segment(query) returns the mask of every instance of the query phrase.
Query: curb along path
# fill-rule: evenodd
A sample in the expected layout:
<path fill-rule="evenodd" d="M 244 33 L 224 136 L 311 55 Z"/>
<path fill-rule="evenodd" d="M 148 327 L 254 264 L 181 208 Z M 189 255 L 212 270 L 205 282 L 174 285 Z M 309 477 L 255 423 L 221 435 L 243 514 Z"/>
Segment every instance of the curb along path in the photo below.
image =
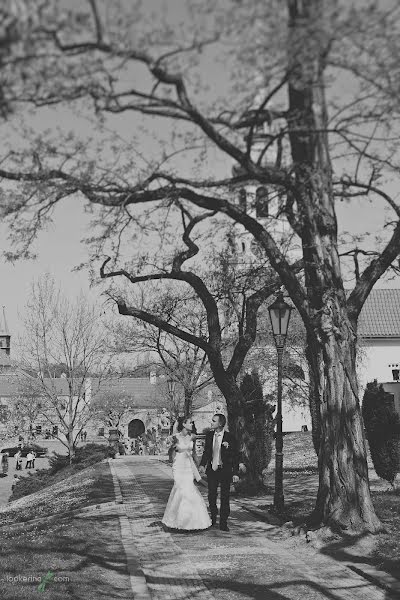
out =
<path fill-rule="evenodd" d="M 236 600 L 247 598 L 261 600 L 290 600 L 385 600 L 389 597 L 383 591 L 340 564 L 321 556 L 311 556 L 304 552 L 284 548 L 275 540 L 277 530 L 271 525 L 258 521 L 249 513 L 233 502 L 230 523 L 231 532 L 227 534 L 215 529 L 196 534 L 172 533 L 164 531 L 160 522 L 172 483 L 171 468 L 154 458 L 126 456 L 110 461 L 115 488 L 117 503 L 121 503 L 120 520 L 121 529 L 134 600 L 182 600 L 193 598 L 200 600 Z"/>

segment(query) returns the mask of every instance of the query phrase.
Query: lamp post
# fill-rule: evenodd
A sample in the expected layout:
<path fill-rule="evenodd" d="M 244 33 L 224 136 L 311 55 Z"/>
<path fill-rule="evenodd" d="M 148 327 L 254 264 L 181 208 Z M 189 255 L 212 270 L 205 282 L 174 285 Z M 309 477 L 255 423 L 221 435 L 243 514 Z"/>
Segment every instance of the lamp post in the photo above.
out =
<path fill-rule="evenodd" d="M 175 418 L 175 397 L 174 397 L 176 382 L 171 378 L 173 377 L 169 377 L 167 380 L 168 391 L 169 395 L 169 411 L 171 419 L 170 424 L 172 428 L 172 417 Z"/>
<path fill-rule="evenodd" d="M 283 294 L 280 290 L 275 300 L 268 308 L 273 333 L 278 357 L 278 387 L 276 427 L 276 435 L 275 474 L 274 507 L 277 512 L 282 512 L 284 505 L 283 482 L 283 440 L 282 417 L 282 386 L 283 354 L 292 307 L 287 304 L 283 298 Z"/>

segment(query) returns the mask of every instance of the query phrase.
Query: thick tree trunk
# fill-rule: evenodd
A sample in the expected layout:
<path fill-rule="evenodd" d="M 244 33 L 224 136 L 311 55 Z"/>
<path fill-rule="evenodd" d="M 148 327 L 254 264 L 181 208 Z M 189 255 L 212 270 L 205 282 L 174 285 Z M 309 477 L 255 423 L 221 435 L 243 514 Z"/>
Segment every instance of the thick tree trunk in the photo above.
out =
<path fill-rule="evenodd" d="M 69 463 L 72 464 L 72 461 L 75 454 L 75 448 L 73 440 L 73 432 L 72 428 L 69 428 L 68 431 L 68 445 L 69 459 Z"/>
<path fill-rule="evenodd" d="M 289 219 L 302 240 L 305 288 L 307 292 L 306 307 L 298 302 L 307 332 L 307 354 L 311 377 L 311 413 L 315 429 L 314 444 L 318 451 L 319 471 L 319 489 L 313 518 L 316 523 L 327 525 L 336 530 L 360 533 L 380 531 L 381 527 L 371 501 L 362 421 L 358 397 L 355 362 L 356 352 L 356 316 L 349 321 L 338 250 L 337 223 L 328 136 L 329 123 L 325 92 L 324 72 L 331 39 L 335 29 L 335 4 L 319 0 L 288 0 L 288 96 L 289 100 L 288 123 L 293 169 L 296 179 L 296 210 L 291 213 L 289 205 Z"/>
<path fill-rule="evenodd" d="M 186 418 L 192 414 L 193 406 L 193 390 L 192 390 L 185 388 L 184 393 L 184 414 Z"/>
<path fill-rule="evenodd" d="M 323 361 L 319 376 L 320 408 L 321 434 L 318 459 L 319 467 L 319 488 L 314 512 L 312 517 L 313 523 L 328 525 L 334 530 L 351 534 L 365 531 L 374 533 L 380 531 L 382 527 L 372 504 L 369 485 L 366 449 L 361 412 L 359 403 L 355 361 L 356 355 L 356 342 L 354 331 L 347 319 L 344 309 L 340 315 L 332 309 L 338 304 L 327 301 L 322 312 L 317 334 L 313 347 L 309 349 L 316 356 L 322 356 Z"/>
<path fill-rule="evenodd" d="M 322 352 L 312 340 L 310 334 L 307 335 L 306 356 L 309 368 L 309 406 L 311 418 L 312 430 L 312 438 L 315 451 L 318 457 L 321 438 L 321 411 L 320 398 L 321 396 L 320 381 L 321 366 L 323 361 L 322 356 Z"/>

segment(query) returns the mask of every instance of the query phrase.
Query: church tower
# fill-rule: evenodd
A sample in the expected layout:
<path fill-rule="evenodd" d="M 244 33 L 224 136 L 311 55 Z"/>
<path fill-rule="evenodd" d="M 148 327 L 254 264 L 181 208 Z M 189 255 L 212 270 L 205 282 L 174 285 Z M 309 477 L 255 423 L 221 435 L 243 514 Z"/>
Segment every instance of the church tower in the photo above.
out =
<path fill-rule="evenodd" d="M 271 185 L 262 185 L 257 182 L 248 181 L 244 184 L 240 183 L 233 186 L 232 192 L 236 197 L 236 204 L 245 212 L 256 219 L 273 234 L 279 245 L 287 236 L 289 228 L 282 210 L 285 200 L 285 195 L 283 191 Z M 285 164 L 286 151 L 283 144 L 279 143 L 281 132 L 285 130 L 285 123 L 278 110 L 273 107 L 269 107 L 260 112 L 257 108 L 250 108 L 245 114 L 245 118 L 252 118 L 257 114 L 261 121 L 259 125 L 253 127 L 246 138 L 246 143 L 250 143 L 252 160 L 262 166 L 280 166 Z M 252 236 L 242 225 L 235 224 L 235 232 L 238 260 L 238 266 L 248 266 L 255 261 L 266 256 Z M 244 175 L 245 171 L 238 165 L 234 165 L 232 169 L 232 176 Z M 254 106 L 259 106 L 261 102 L 260 98 L 256 98 Z"/>
<path fill-rule="evenodd" d="M 6 318 L 5 311 L 4 305 L 0 314 L 0 369 L 5 367 L 9 367 L 11 363 L 10 354 L 10 349 L 11 345 L 10 342 L 11 338 Z"/>

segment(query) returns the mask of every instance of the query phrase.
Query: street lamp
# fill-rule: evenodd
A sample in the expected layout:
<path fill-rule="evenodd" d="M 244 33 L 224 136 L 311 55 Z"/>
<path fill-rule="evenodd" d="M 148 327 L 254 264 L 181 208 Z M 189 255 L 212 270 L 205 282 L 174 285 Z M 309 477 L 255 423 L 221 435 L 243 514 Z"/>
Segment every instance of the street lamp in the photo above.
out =
<path fill-rule="evenodd" d="M 278 356 L 278 389 L 276 427 L 276 433 L 275 476 L 274 507 L 277 512 L 282 512 L 284 505 L 283 482 L 283 441 L 282 418 L 282 380 L 283 354 L 292 307 L 287 304 L 283 298 L 283 294 L 280 290 L 275 300 L 268 308 L 273 333 Z"/>
<path fill-rule="evenodd" d="M 172 427 L 172 418 L 175 418 L 175 392 L 176 382 L 171 378 L 173 377 L 169 377 L 167 380 L 168 391 L 169 395 L 169 409 L 170 417 L 171 421 L 170 422 Z"/>

